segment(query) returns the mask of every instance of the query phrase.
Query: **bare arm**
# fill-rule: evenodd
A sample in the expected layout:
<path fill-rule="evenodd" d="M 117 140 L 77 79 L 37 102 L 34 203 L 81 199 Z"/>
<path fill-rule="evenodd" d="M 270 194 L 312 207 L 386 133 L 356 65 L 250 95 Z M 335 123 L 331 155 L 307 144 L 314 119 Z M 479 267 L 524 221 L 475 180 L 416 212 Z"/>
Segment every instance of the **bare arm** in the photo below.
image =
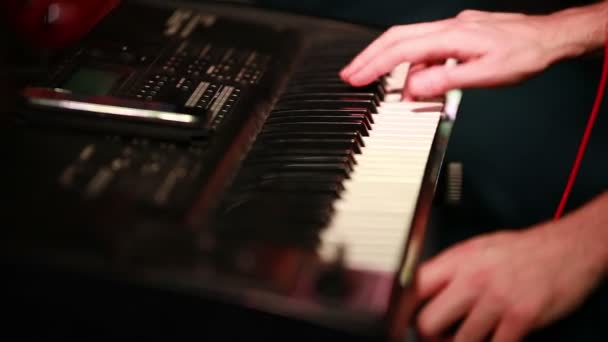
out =
<path fill-rule="evenodd" d="M 606 36 L 608 28 L 608 1 L 604 0 L 592 5 L 581 7 L 566 9 L 547 16 L 547 20 L 551 22 L 551 26 L 555 27 L 555 34 L 550 39 L 556 41 L 557 59 L 576 57 L 588 52 L 596 50 L 602 47 L 606 40 Z"/>
<path fill-rule="evenodd" d="M 608 21 L 608 0 L 592 5 L 564 10 L 548 15 L 527 15 L 515 13 L 497 13 L 466 10 L 454 18 L 439 21 L 392 27 L 360 53 L 340 74 L 344 81 L 354 86 L 364 86 L 405 61 L 415 66 L 415 72 L 411 72 L 405 88 L 407 95 L 424 97 L 440 95 L 451 89 L 459 88 L 495 86 L 517 82 L 543 70 L 556 61 L 581 55 L 600 48 L 605 40 Z M 448 58 L 457 58 L 461 63 L 457 67 L 448 69 L 442 65 L 435 65 Z"/>

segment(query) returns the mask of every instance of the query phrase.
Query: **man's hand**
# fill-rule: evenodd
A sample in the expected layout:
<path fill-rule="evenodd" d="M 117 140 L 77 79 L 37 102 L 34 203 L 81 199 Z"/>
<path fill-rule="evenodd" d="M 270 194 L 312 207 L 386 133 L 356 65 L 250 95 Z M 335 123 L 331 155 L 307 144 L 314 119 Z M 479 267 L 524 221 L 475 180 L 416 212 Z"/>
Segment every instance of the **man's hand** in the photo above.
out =
<path fill-rule="evenodd" d="M 492 341 L 519 341 L 534 329 L 542 327 L 564 316 L 576 308 L 605 276 L 607 259 L 606 243 L 608 235 L 606 208 L 608 204 L 608 195 L 604 195 L 578 214 L 566 219 L 547 223 L 524 231 L 505 231 L 472 239 L 446 251 L 422 266 L 419 272 L 416 284 L 420 303 L 424 303 L 417 318 L 417 326 L 421 335 L 431 338 L 440 337 L 457 325 L 454 340 L 472 342 L 493 338 Z"/>
<path fill-rule="evenodd" d="M 466 10 L 454 18 L 439 21 L 392 27 L 361 52 L 340 74 L 344 81 L 354 86 L 363 86 L 394 69 L 398 64 L 409 62 L 416 70 L 410 73 L 405 90 L 407 97 L 429 97 L 441 95 L 450 89 L 495 86 L 514 83 L 546 68 L 555 61 L 566 57 L 579 55 L 601 43 L 603 36 L 596 27 L 603 28 L 605 19 L 596 19 L 597 25 L 593 25 L 592 15 L 596 15 L 590 9 L 586 11 L 566 11 L 544 16 L 534 16 L 511 13 L 497 13 Z M 455 58 L 461 62 L 457 67 L 445 68 L 441 63 L 448 58 Z M 579 32 L 586 26 L 591 32 Z M 600 9 L 605 12 L 605 2 Z M 586 24 L 581 25 L 585 18 Z"/>

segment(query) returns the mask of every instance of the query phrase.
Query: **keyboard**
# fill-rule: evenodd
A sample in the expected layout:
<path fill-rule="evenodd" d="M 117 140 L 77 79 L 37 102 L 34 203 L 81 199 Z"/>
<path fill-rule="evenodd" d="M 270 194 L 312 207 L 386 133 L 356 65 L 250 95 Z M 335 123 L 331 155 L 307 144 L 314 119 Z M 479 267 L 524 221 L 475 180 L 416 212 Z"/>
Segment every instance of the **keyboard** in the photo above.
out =
<path fill-rule="evenodd" d="M 208 298 L 360 335 L 384 336 L 405 334 L 407 324 L 392 332 L 392 322 L 407 320 L 413 278 L 438 181 L 453 119 L 445 115 L 446 98 L 404 101 L 401 95 L 409 70 L 406 62 L 367 87 L 354 88 L 340 81 L 337 72 L 381 32 L 376 29 L 323 18 L 315 18 L 242 4 L 211 3 L 192 5 L 139 1 L 119 5 L 81 43 L 57 54 L 43 77 L 7 84 L 19 91 L 19 100 L 2 110 L 16 118 L 4 134 L 16 148 L 5 157 L 12 167 L 4 185 L 12 200 L 8 221 L 13 223 L 3 239 L 3 260 L 15 265 L 39 265 L 100 276 L 137 286 L 158 288 L 190 296 Z M 35 215 L 19 214 L 34 208 Z M 130 26 L 134 16 L 142 19 Z"/>

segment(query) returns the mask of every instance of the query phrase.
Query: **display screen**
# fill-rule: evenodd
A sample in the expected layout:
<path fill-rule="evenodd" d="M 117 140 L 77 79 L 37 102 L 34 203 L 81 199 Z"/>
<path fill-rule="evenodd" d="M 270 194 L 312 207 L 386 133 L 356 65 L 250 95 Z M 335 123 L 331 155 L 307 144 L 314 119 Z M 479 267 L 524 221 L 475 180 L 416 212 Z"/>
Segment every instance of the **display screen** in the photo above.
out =
<path fill-rule="evenodd" d="M 74 73 L 62 88 L 69 90 L 76 94 L 91 96 L 96 96 L 107 95 L 121 76 L 121 74 L 113 71 L 89 68 L 81 68 Z"/>

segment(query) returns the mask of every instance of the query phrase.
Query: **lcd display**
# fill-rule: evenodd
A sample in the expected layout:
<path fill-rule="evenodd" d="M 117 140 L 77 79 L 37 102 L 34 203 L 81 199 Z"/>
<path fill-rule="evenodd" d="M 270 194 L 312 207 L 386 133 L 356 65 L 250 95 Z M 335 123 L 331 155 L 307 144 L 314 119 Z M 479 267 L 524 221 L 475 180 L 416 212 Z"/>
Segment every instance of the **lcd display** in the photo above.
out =
<path fill-rule="evenodd" d="M 116 72 L 106 70 L 89 68 L 81 68 L 73 74 L 71 78 L 64 84 L 63 88 L 69 90 L 75 94 L 91 96 L 98 96 L 107 95 L 111 90 L 116 82 L 120 78 L 121 74 Z"/>

